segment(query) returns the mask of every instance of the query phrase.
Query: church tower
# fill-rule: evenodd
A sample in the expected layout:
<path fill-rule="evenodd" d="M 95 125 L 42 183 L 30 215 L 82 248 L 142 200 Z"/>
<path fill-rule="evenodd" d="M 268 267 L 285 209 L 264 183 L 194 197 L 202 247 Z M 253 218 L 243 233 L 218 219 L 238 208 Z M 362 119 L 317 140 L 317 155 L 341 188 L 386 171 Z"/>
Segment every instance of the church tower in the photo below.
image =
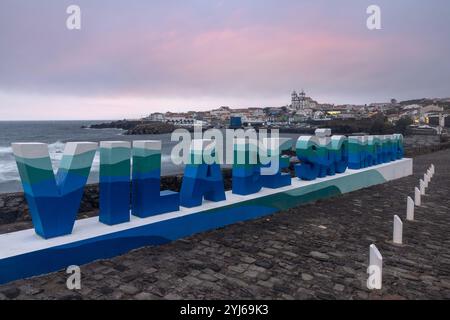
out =
<path fill-rule="evenodd" d="M 300 93 L 299 94 L 299 108 L 300 110 L 304 110 L 306 105 L 306 95 L 303 89 L 302 89 Z"/>
<path fill-rule="evenodd" d="M 300 106 L 300 99 L 296 91 L 293 91 L 292 95 L 291 93 L 291 108 L 295 110 L 298 110 Z"/>

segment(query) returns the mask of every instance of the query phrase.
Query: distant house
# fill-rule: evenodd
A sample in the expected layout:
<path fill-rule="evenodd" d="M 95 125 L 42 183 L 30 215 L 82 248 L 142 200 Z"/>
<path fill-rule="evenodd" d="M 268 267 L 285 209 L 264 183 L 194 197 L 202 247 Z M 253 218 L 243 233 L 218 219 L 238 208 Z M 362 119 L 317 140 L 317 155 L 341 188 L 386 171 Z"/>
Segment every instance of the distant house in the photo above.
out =
<path fill-rule="evenodd" d="M 442 112 L 443 112 L 443 107 L 440 107 L 436 105 L 429 105 L 422 108 L 422 110 L 423 113 Z"/>
<path fill-rule="evenodd" d="M 422 107 L 421 105 L 415 104 L 410 104 L 412 105 L 408 105 L 404 107 L 403 106 L 403 110 L 414 110 L 421 109 Z"/>
<path fill-rule="evenodd" d="M 194 123 L 194 119 L 191 118 L 186 116 L 186 114 L 182 113 L 169 113 L 169 112 L 165 114 L 165 121 L 176 125 L 183 125 L 192 124 Z"/>
<path fill-rule="evenodd" d="M 231 114 L 231 110 L 230 107 L 224 106 L 223 106 L 218 109 L 211 110 L 210 113 L 212 117 L 217 118 L 221 120 L 229 120 Z"/>
<path fill-rule="evenodd" d="M 147 118 L 152 121 L 164 122 L 165 120 L 165 115 L 162 113 L 153 113 Z"/>

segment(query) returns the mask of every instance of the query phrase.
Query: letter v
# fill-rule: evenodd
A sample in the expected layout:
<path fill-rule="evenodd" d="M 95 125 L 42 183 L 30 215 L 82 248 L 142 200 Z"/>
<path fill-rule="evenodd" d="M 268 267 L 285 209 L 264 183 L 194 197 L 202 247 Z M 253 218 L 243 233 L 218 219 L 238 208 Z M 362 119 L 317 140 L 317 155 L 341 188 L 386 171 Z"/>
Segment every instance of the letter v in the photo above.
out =
<path fill-rule="evenodd" d="M 48 150 L 47 144 L 39 143 L 13 143 L 12 147 L 16 160 L 24 191 L 36 233 L 46 239 L 69 234 L 72 232 L 78 210 L 97 147 L 97 143 L 87 142 L 70 142 L 66 145 L 59 169 L 55 178 Z"/>

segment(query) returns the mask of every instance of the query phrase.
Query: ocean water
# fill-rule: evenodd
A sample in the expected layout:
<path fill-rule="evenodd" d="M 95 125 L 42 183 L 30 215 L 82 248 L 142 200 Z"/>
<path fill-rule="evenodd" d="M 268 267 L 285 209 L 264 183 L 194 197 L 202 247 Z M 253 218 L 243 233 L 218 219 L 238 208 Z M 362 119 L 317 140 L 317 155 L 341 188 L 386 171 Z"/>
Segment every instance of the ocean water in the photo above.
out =
<path fill-rule="evenodd" d="M 170 142 L 170 134 L 130 136 L 123 135 L 124 130 L 116 129 L 84 129 L 81 127 L 106 121 L 56 121 L 4 122 L 0 121 L 0 193 L 15 192 L 22 191 L 20 179 L 11 146 L 12 142 L 40 142 L 49 144 L 49 153 L 51 158 L 54 171 L 56 172 L 63 153 L 66 142 L 77 141 L 87 141 L 96 142 L 110 140 L 162 140 L 162 174 L 170 174 L 182 172 L 183 168 L 173 165 L 170 159 L 170 153 L 172 148 L 177 142 Z M 99 162 L 99 153 L 97 152 L 94 161 L 88 183 L 93 183 L 98 182 Z"/>

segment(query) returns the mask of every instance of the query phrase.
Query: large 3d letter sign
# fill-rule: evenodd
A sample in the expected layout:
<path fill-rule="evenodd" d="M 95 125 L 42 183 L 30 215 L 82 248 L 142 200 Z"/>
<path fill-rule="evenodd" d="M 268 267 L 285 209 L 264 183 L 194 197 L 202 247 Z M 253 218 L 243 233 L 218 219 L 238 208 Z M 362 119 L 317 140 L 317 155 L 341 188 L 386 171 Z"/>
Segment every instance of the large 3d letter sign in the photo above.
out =
<path fill-rule="evenodd" d="M 161 141 L 136 141 L 133 143 L 132 186 L 132 211 L 133 215 L 143 218 L 167 212 L 179 211 L 179 197 L 178 193 L 168 190 L 160 191 L 161 159 Z"/>
<path fill-rule="evenodd" d="M 353 136 L 349 137 L 349 149 L 348 153 L 349 157 L 349 169 L 359 169 L 368 167 L 379 164 L 397 160 L 403 158 L 403 136 L 400 134 L 393 134 L 395 135 L 373 136 Z"/>
<path fill-rule="evenodd" d="M 71 233 L 80 204 L 83 192 L 97 147 L 97 143 L 82 142 L 78 143 L 70 142 L 66 145 L 61 163 L 55 179 L 47 145 L 40 143 L 16 143 L 12 145 L 23 187 L 36 233 L 46 239 Z"/>
<path fill-rule="evenodd" d="M 180 195 L 180 204 L 185 207 L 191 208 L 189 207 L 201 206 L 203 199 L 218 202 L 226 199 L 224 189 L 224 184 L 220 166 L 220 165 L 214 162 L 215 152 L 215 143 L 211 140 L 204 140 L 196 139 L 192 141 L 190 155 L 191 163 L 186 165 Z M 209 158 L 210 161 L 205 161 L 205 158 Z"/>
<path fill-rule="evenodd" d="M 300 136 L 295 147 L 300 164 L 295 166 L 296 178 L 291 178 L 289 172 L 284 172 L 289 165 L 289 156 L 281 154 L 293 147 L 293 140 L 283 138 L 271 138 L 263 141 L 261 149 L 244 139 L 236 139 L 234 149 L 235 162 L 232 175 L 232 190 L 225 192 L 221 169 L 217 161 L 214 141 L 194 139 L 190 149 L 191 162 L 186 165 L 180 193 L 160 190 L 161 158 L 161 141 L 135 141 L 131 143 L 123 141 L 100 142 L 100 205 L 99 217 L 76 220 L 84 189 L 98 145 L 90 142 L 68 142 L 55 178 L 47 145 L 40 143 L 16 143 L 12 145 L 25 194 L 35 229 L 0 235 L 0 283 L 59 270 L 70 265 L 79 265 L 98 259 L 109 258 L 145 245 L 158 245 L 197 233 L 225 226 L 232 223 L 264 216 L 314 200 L 356 190 L 412 174 L 412 159 L 403 159 L 403 137 L 399 135 L 369 136 L 332 136 L 329 129 L 319 129 L 314 136 Z M 47 239 L 61 237 L 53 241 Z"/>
<path fill-rule="evenodd" d="M 258 157 L 257 147 L 256 143 L 245 138 L 236 139 L 234 145 L 234 157 L 232 173 L 232 190 L 234 194 L 247 195 L 259 192 L 262 188 L 261 173 L 260 174 L 261 166 Z"/>
<path fill-rule="evenodd" d="M 283 170 L 288 168 L 290 163 L 290 155 L 283 155 L 282 153 L 292 149 L 293 145 L 293 140 L 289 138 L 265 138 L 263 144 L 267 150 L 266 159 L 261 160 L 266 163 L 266 164 L 261 167 L 269 168 L 273 165 L 274 157 L 277 157 L 278 167 L 275 174 L 265 174 L 261 175 L 261 182 L 263 187 L 275 189 L 291 185 L 291 175 L 287 172 L 283 172 Z M 260 155 L 260 159 L 265 157 Z"/>
<path fill-rule="evenodd" d="M 110 225 L 118 224 L 130 221 L 130 213 L 131 177 L 130 164 L 131 150 L 129 142 L 119 141 L 101 142 L 100 147 L 100 212 L 99 217 L 101 222 Z"/>
<path fill-rule="evenodd" d="M 343 136 L 331 136 L 331 129 L 318 129 L 315 136 L 307 137 L 300 137 L 297 142 L 296 148 L 297 156 L 301 163 L 295 166 L 296 173 L 298 177 L 304 180 L 313 180 L 319 177 L 331 176 L 337 173 L 344 173 L 348 165 L 347 142 L 347 138 Z"/>

